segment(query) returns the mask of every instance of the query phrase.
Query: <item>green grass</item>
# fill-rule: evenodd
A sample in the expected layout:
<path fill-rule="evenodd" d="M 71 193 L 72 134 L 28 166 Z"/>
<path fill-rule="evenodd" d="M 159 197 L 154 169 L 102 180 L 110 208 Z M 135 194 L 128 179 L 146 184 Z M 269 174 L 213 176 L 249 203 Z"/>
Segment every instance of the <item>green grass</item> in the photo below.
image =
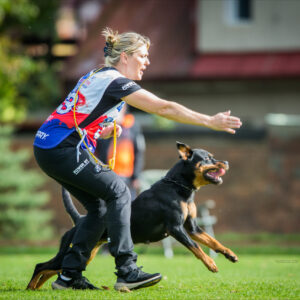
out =
<path fill-rule="evenodd" d="M 143 265 L 146 272 L 161 272 L 164 277 L 160 283 L 152 287 L 127 293 L 118 293 L 112 289 L 116 279 L 114 273 L 114 262 L 112 257 L 98 255 L 88 268 L 85 274 L 91 282 L 99 286 L 104 285 L 111 289 L 107 291 L 51 291 L 50 283 L 54 278 L 50 279 L 39 291 L 26 291 L 25 288 L 32 274 L 33 268 L 36 263 L 48 260 L 54 253 L 52 249 L 40 253 L 36 252 L 32 253 L 24 249 L 18 253 L 9 254 L 8 248 L 0 250 L 0 299 L 271 299 L 300 299 L 300 289 L 299 285 L 300 273 L 300 255 L 293 252 L 289 254 L 260 254 L 259 252 L 254 255 L 244 254 L 239 255 L 240 262 L 234 264 L 219 255 L 215 260 L 219 268 L 219 273 L 215 274 L 209 272 L 200 261 L 195 260 L 194 256 L 181 249 L 173 259 L 167 259 L 158 254 L 158 249 L 149 250 L 144 254 L 139 255 L 139 265 Z"/>

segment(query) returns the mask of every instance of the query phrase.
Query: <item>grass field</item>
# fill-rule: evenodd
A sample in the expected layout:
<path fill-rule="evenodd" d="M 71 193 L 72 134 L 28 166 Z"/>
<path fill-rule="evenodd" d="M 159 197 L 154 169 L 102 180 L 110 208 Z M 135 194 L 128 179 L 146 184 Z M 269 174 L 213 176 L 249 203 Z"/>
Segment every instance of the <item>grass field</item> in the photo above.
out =
<path fill-rule="evenodd" d="M 111 290 L 99 291 L 51 291 L 50 283 L 54 278 L 49 280 L 39 291 L 25 291 L 26 286 L 32 274 L 33 268 L 36 263 L 48 260 L 55 252 L 51 249 L 31 251 L 21 248 L 14 252 L 12 248 L 0 249 L 0 299 L 273 299 L 300 299 L 300 256 L 298 251 L 294 250 L 285 254 L 262 254 L 260 250 L 254 254 L 243 254 L 239 255 L 240 262 L 234 264 L 219 255 L 215 260 L 219 268 L 219 273 L 215 274 L 209 272 L 204 265 L 185 250 L 180 249 L 173 259 L 166 259 L 155 251 L 151 250 L 139 255 L 139 265 L 143 265 L 146 272 L 161 272 L 164 277 L 160 283 L 152 287 L 127 293 L 120 293 L 112 290 L 116 279 L 114 273 L 114 263 L 111 256 L 98 255 L 89 267 L 85 275 L 93 283 L 99 286 L 103 285 L 108 286 Z M 238 254 L 240 249 L 233 249 Z"/>

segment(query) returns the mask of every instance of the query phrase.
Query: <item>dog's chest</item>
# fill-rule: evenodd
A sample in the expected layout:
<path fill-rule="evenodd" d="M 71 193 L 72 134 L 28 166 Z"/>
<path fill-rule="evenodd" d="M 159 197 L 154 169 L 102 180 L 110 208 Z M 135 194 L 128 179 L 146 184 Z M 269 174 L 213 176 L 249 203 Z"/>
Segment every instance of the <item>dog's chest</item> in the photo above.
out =
<path fill-rule="evenodd" d="M 194 202 L 190 202 L 180 201 L 180 207 L 182 215 L 183 221 L 184 223 L 188 216 L 192 216 L 190 217 L 194 218 L 196 217 L 196 207 Z"/>
<path fill-rule="evenodd" d="M 180 206 L 183 218 L 183 221 L 185 221 L 187 217 L 189 212 L 187 203 L 182 201 L 180 202 Z"/>

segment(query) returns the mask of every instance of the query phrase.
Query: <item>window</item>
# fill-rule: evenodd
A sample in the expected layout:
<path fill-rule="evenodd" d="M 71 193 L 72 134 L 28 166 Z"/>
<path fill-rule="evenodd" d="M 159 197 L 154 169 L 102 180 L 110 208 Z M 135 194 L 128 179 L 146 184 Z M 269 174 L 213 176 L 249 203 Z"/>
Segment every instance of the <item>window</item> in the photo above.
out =
<path fill-rule="evenodd" d="M 224 0 L 224 4 L 225 4 L 224 8 L 225 16 L 227 23 L 234 24 L 246 23 L 251 22 L 253 17 L 252 10 L 252 0 Z"/>

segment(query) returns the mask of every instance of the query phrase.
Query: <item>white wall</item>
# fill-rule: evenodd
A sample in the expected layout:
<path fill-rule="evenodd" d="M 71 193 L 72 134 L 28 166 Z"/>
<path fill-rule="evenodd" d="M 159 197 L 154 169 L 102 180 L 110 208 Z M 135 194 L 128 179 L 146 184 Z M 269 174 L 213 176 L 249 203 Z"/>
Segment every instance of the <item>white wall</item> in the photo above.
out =
<path fill-rule="evenodd" d="M 201 52 L 231 52 L 281 50 L 281 51 L 290 50 L 300 50 L 300 0 L 252 0 L 253 16 L 252 22 L 242 23 L 235 23 L 230 19 L 229 14 L 230 0 L 198 0 L 197 7 L 197 50 Z"/>
<path fill-rule="evenodd" d="M 143 87 L 152 92 L 165 99 L 176 101 L 194 110 L 207 114 L 214 114 L 220 111 L 224 111 L 231 109 L 233 114 L 239 116 L 245 124 L 247 123 L 253 126 L 263 126 L 267 114 L 295 114 L 300 115 L 300 83 L 298 79 L 292 80 L 280 80 L 260 80 L 220 81 L 216 80 L 204 81 L 195 81 L 160 83 L 142 83 Z"/>

